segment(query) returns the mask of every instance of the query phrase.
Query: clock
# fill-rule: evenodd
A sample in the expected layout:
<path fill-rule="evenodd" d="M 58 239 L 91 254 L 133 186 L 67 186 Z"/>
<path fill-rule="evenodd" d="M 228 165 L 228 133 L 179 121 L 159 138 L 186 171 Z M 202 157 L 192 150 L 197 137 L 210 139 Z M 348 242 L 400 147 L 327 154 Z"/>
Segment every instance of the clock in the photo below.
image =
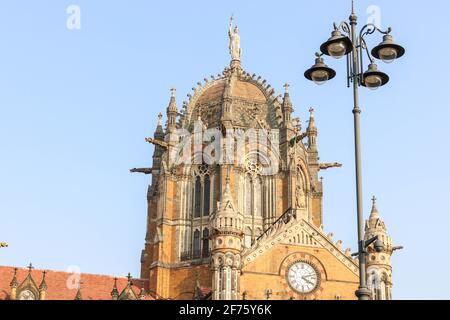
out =
<path fill-rule="evenodd" d="M 19 295 L 18 300 L 36 300 L 36 298 L 34 294 L 30 291 L 28 290 L 23 290 Z"/>
<path fill-rule="evenodd" d="M 287 280 L 292 289 L 297 292 L 303 294 L 307 294 L 311 293 L 316 290 L 319 286 L 320 281 L 320 277 L 318 272 L 316 268 L 308 262 L 301 261 L 295 263 L 289 267 L 287 274 Z"/>

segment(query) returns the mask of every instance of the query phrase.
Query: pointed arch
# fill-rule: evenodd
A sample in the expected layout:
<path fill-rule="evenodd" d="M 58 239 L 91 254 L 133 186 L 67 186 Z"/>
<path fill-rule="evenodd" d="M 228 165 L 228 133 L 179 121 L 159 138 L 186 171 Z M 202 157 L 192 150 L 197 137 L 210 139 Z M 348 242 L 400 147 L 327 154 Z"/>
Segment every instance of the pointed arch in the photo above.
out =
<path fill-rule="evenodd" d="M 204 194 L 203 201 L 203 216 L 210 216 L 211 200 L 211 180 L 209 174 L 207 175 L 205 175 L 204 182 L 204 187 L 203 196 Z"/>

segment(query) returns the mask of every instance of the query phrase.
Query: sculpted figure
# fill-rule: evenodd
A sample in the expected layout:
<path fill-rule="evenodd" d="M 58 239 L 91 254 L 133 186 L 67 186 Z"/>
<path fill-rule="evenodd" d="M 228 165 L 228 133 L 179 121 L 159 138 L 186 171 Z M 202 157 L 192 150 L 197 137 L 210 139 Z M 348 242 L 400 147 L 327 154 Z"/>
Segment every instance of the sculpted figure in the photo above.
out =
<path fill-rule="evenodd" d="M 234 31 L 232 27 L 233 23 L 233 18 L 232 16 L 230 20 L 229 31 L 229 46 L 230 54 L 232 58 L 232 60 L 238 60 L 239 62 L 241 55 L 242 51 L 240 47 L 240 41 L 239 30 L 237 26 L 235 26 Z"/>

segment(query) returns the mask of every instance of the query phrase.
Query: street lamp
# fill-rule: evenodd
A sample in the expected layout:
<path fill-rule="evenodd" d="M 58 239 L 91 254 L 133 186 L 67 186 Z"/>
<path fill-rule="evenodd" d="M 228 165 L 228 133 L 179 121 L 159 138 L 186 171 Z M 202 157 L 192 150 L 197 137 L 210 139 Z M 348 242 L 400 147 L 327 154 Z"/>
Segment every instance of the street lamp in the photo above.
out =
<path fill-rule="evenodd" d="M 326 55 L 338 59 L 347 57 L 347 86 L 350 87 L 353 83 L 354 109 L 353 107 L 354 121 L 355 157 L 358 235 L 358 250 L 360 282 L 358 291 L 354 294 L 361 300 L 370 300 L 370 294 L 366 282 L 366 248 L 373 243 L 376 250 L 382 250 L 383 246 L 382 241 L 376 238 L 365 241 L 364 236 L 363 204 L 362 195 L 361 154 L 360 131 L 360 118 L 361 110 L 359 106 L 359 87 L 363 86 L 371 90 L 375 90 L 389 83 L 389 76 L 378 69 L 375 59 L 381 60 L 386 63 L 391 63 L 405 54 L 405 48 L 395 43 L 391 34 L 391 27 L 384 31 L 371 23 L 364 25 L 357 36 L 357 18 L 354 8 L 354 0 L 352 0 L 352 12 L 349 19 L 349 23 L 344 21 L 339 25 L 335 23 L 331 38 L 320 46 L 321 54 L 316 54 L 317 58 L 315 64 L 305 72 L 305 78 L 319 84 L 323 84 L 336 76 L 336 72 L 326 65 L 322 57 Z M 383 34 L 383 41 L 370 52 L 365 37 L 376 32 Z M 370 61 L 367 71 L 364 71 L 364 57 L 365 53 Z"/>
<path fill-rule="evenodd" d="M 305 77 L 309 80 L 314 81 L 317 85 L 321 85 L 332 79 L 336 76 L 336 72 L 332 69 L 327 66 L 324 62 L 321 54 L 317 53 L 316 52 L 316 57 L 317 57 L 314 65 L 309 69 L 305 72 Z"/>

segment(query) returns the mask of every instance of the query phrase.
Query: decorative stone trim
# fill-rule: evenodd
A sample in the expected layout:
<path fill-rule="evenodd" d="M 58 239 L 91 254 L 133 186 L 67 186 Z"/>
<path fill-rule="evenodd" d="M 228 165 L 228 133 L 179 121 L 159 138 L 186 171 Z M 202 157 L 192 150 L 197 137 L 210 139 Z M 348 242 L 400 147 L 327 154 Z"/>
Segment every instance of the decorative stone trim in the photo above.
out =
<path fill-rule="evenodd" d="M 245 266 L 258 258 L 268 252 L 278 244 L 290 244 L 289 239 L 302 231 L 311 236 L 314 241 L 310 246 L 320 248 L 324 248 L 332 254 L 354 274 L 359 276 L 359 271 L 358 264 L 350 257 L 350 249 L 345 252 L 340 248 L 340 241 L 336 245 L 332 241 L 332 237 L 327 237 L 323 232 L 304 220 L 293 220 L 287 224 L 281 223 L 274 231 L 269 233 L 267 237 L 261 238 L 254 246 L 243 253 L 243 266 Z"/>

